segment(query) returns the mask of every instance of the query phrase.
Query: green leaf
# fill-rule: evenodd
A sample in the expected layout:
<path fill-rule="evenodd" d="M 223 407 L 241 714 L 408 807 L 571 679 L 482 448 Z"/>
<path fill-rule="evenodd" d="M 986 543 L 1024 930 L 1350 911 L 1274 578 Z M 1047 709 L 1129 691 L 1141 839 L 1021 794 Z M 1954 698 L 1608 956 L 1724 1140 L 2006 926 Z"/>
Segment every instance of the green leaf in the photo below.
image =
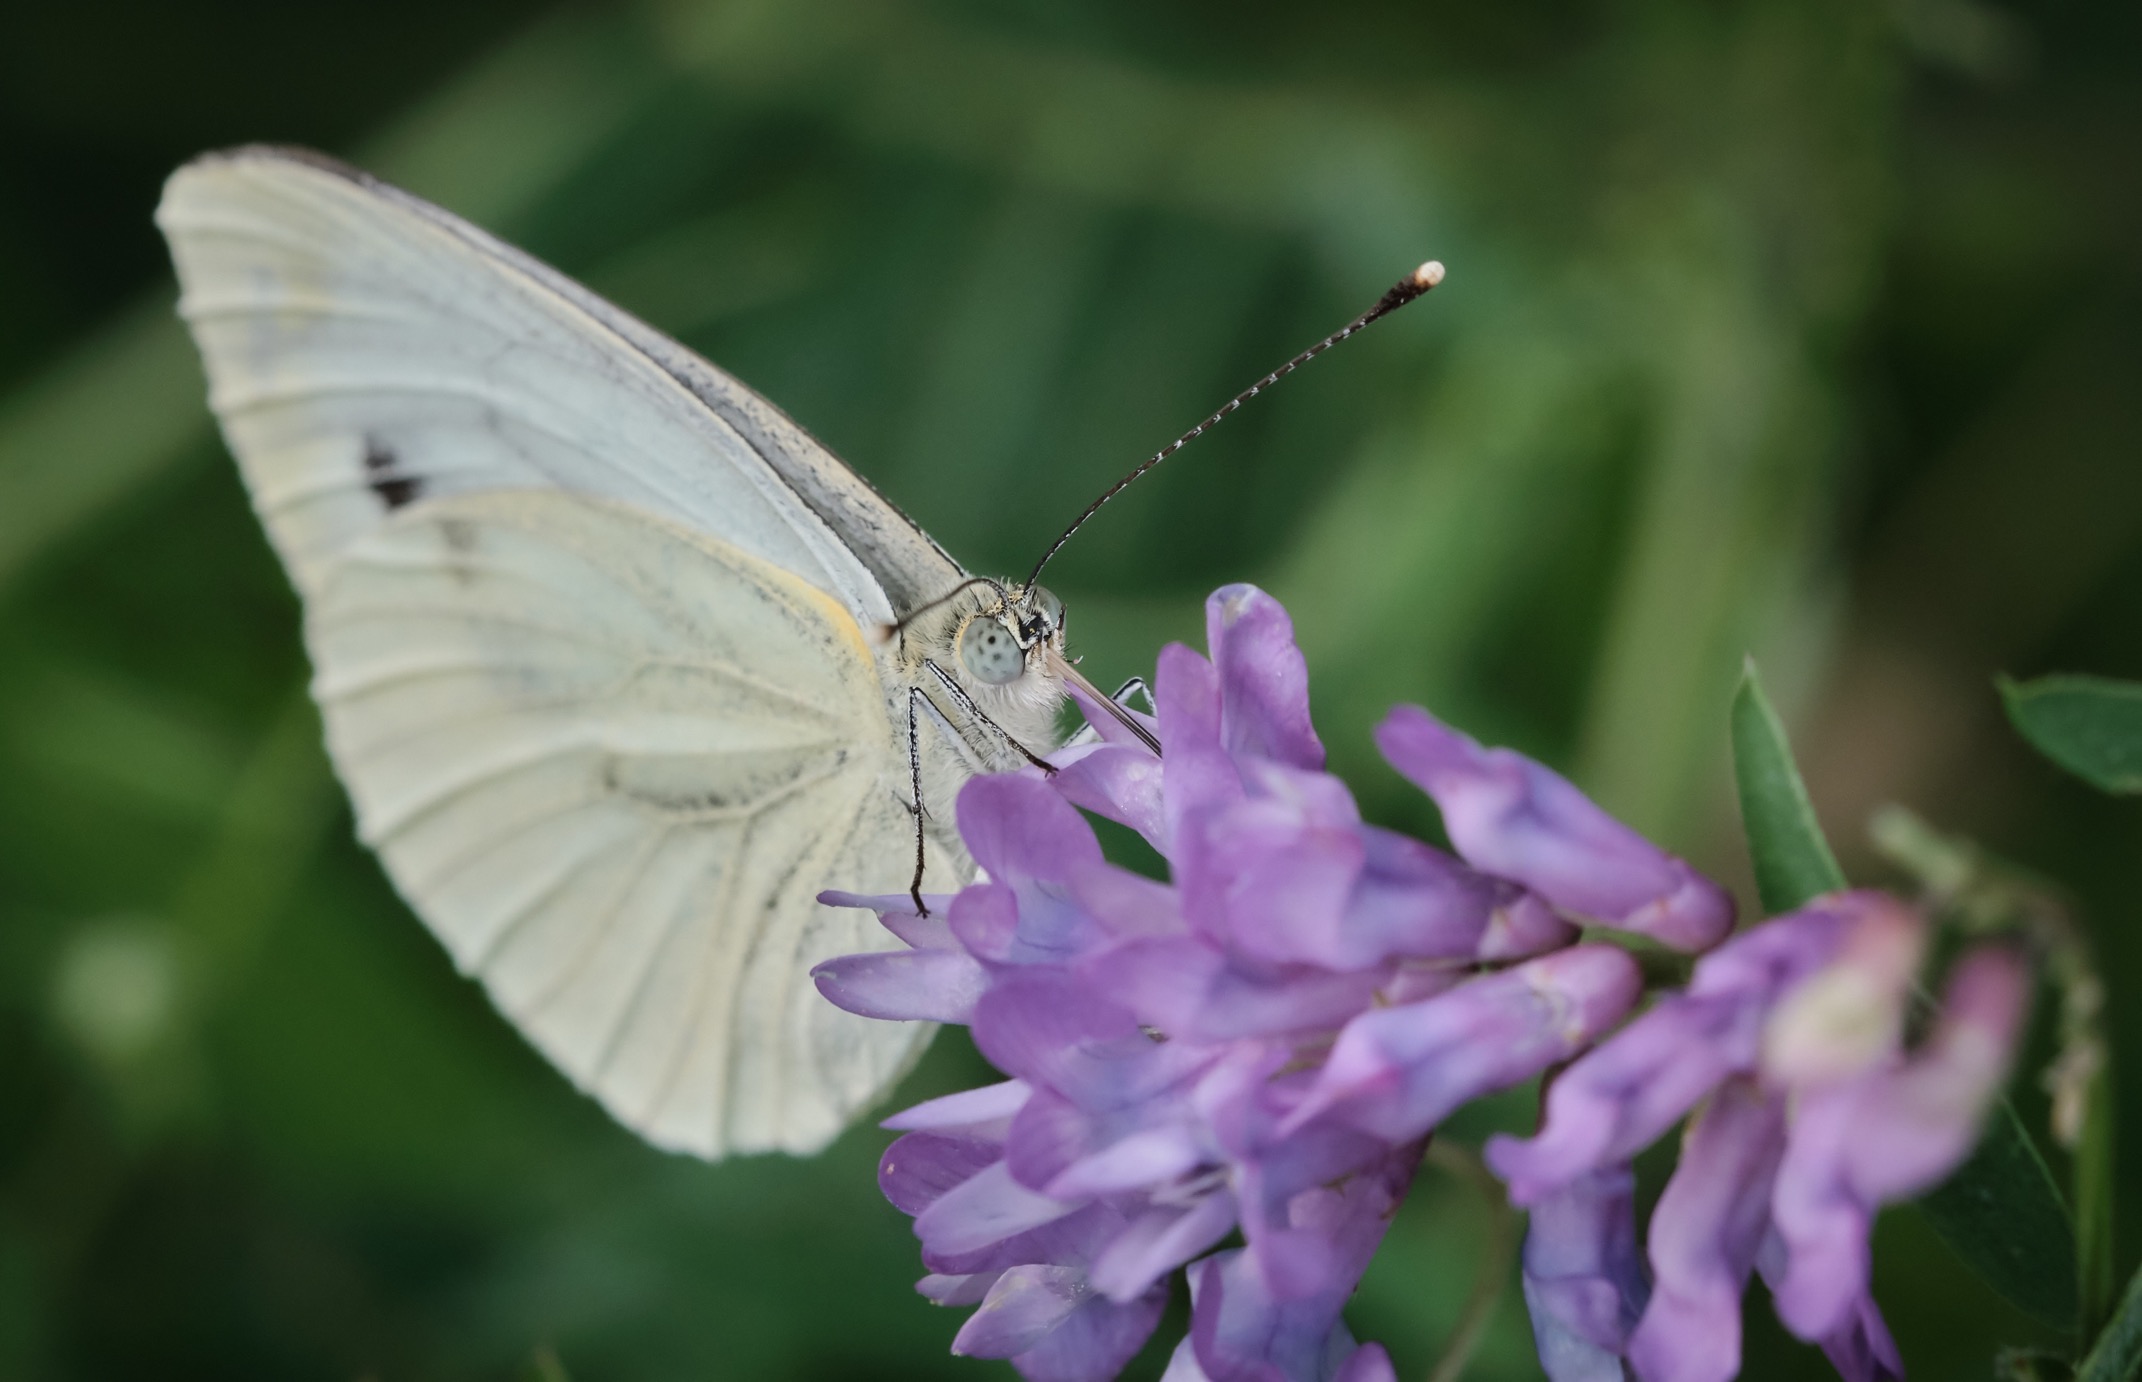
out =
<path fill-rule="evenodd" d="M 2117 1312 L 2076 1370 L 2076 1382 L 2127 1382 L 2142 1369 L 2142 1268 L 2130 1281 Z"/>
<path fill-rule="evenodd" d="M 2004 677 L 1998 683 L 2011 722 L 2032 744 L 2053 761 L 2105 791 L 2120 794 L 2142 794 L 2142 683 L 2079 675 L 2053 675 L 2020 684 Z"/>
<path fill-rule="evenodd" d="M 1977 1151 L 1946 1181 L 1918 1202 L 1941 1237 L 1977 1274 L 2013 1304 L 2051 1327 L 2071 1332 L 2077 1313 L 2074 1231 L 2049 1169 L 2011 1105 L 2005 1101 L 1993 1111 Z"/>
<path fill-rule="evenodd" d="M 1761 688 L 1753 658 L 1749 658 L 1731 706 L 1731 733 L 1735 771 L 1743 821 L 1758 891 L 1764 910 L 1772 914 L 1793 910 L 1820 894 L 1846 887 L 1846 881 L 1815 816 L 1781 722 Z"/>
<path fill-rule="evenodd" d="M 2074 1230 L 2051 1174 L 2013 1109 L 2005 1100 L 1994 1112 L 1975 1155 L 1919 1203 L 1938 1233 L 1978 1275 L 2021 1309 L 2055 1328 L 2072 1329 L 2077 1307 Z M 1784 912 L 1848 884 L 1815 817 L 1781 722 L 1763 692 L 1751 658 L 1732 706 L 1731 724 L 1735 771 L 1743 819 L 1760 898 L 1767 912 Z"/>

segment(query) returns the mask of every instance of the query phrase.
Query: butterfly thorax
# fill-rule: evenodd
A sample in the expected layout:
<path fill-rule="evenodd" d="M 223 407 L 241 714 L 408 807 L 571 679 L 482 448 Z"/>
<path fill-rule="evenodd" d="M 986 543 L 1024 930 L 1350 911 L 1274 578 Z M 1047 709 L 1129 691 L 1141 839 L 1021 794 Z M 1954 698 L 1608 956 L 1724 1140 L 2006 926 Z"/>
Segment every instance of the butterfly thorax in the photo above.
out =
<path fill-rule="evenodd" d="M 888 693 L 905 698 L 908 687 L 920 688 L 944 723 L 959 733 L 972 771 L 1004 771 L 1028 761 L 1009 740 L 1035 754 L 1045 754 L 1056 744 L 1058 715 L 1066 693 L 1061 675 L 1052 669 L 1063 660 L 1064 616 L 1062 604 L 1048 590 L 977 580 L 905 620 L 887 639 L 883 649 Z"/>

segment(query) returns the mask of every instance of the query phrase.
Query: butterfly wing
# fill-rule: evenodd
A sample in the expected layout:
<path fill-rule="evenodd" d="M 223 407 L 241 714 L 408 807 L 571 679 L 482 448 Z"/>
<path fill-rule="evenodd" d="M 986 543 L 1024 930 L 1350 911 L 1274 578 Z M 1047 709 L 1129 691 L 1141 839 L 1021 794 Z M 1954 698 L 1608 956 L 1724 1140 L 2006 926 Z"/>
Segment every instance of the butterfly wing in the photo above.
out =
<path fill-rule="evenodd" d="M 914 834 L 898 786 L 905 769 L 861 628 L 825 593 L 740 548 L 612 503 L 537 491 L 451 497 L 408 507 L 366 534 L 330 570 L 308 608 L 307 631 L 331 749 L 356 802 L 361 832 L 464 969 L 563 1071 L 657 1144 L 702 1154 L 819 1147 L 904 1070 L 928 1030 L 860 1020 L 821 1001 L 807 975 L 817 960 L 887 944 L 870 913 L 817 904 L 821 888 L 893 893 L 905 888 Z"/>
<path fill-rule="evenodd" d="M 675 343 L 450 214 L 314 155 L 256 147 L 207 157 L 174 173 L 159 209 L 219 418 L 266 526 L 308 605 L 308 632 L 335 761 L 398 888 L 525 1033 L 623 1120 L 661 1144 L 703 1153 L 818 1146 L 895 1078 L 925 1035 L 834 1013 L 811 992 L 806 970 L 819 958 L 883 943 L 867 916 L 818 908 L 817 890 L 899 891 L 913 859 L 912 818 L 880 779 L 893 729 L 877 670 L 858 631 L 943 591 L 962 573 L 928 538 L 771 405 Z M 956 882 L 971 866 L 937 852 L 931 876 Z"/>
<path fill-rule="evenodd" d="M 924 533 L 773 406 L 701 358 L 557 273 L 443 210 L 316 154 L 254 146 L 201 158 L 172 175 L 157 213 L 182 283 L 181 307 L 206 360 L 213 404 L 268 530 L 302 591 L 316 589 L 334 558 L 400 506 L 424 497 L 510 488 L 553 488 L 619 500 L 725 540 L 836 595 L 867 627 L 939 595 L 964 573 Z"/>

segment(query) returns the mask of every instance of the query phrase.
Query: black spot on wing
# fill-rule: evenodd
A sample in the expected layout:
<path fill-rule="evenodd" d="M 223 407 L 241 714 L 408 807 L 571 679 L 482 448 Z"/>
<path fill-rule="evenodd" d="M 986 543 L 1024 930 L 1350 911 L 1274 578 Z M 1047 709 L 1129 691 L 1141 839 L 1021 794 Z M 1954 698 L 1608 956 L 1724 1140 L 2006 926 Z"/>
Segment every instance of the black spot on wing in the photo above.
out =
<path fill-rule="evenodd" d="M 385 441 L 369 435 L 364 438 L 363 467 L 368 485 L 390 513 L 421 497 L 424 482 L 418 477 L 399 473 L 397 455 Z"/>

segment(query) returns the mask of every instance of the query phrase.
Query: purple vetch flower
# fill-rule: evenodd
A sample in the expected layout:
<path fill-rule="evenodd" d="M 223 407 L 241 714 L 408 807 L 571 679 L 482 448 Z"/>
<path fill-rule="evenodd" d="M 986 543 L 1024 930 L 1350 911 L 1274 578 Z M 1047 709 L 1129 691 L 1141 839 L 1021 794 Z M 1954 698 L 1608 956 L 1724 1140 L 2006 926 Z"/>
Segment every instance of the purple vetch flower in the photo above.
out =
<path fill-rule="evenodd" d="M 1855 1382 L 1902 1376 L 1896 1352 L 1869 1293 L 1869 1234 L 1879 1206 L 1929 1189 L 1963 1160 L 2004 1081 L 2027 996 L 2027 972 L 2016 954 L 1992 945 L 1966 954 L 1952 969 L 1940 1018 L 1915 1050 L 1904 1047 L 1905 1016 L 1926 941 L 1917 912 L 1880 893 L 1835 894 L 1737 936 L 1699 961 L 1686 991 L 1668 997 L 1557 1075 L 1545 1097 L 1543 1127 L 1533 1139 L 1491 1139 L 1486 1155 L 1517 1203 L 1535 1206 L 1531 1237 L 1550 1240 L 1538 1250 L 1584 1258 L 1597 1250 L 1597 1225 L 1538 1214 L 1599 1177 L 1622 1175 L 1634 1154 L 1697 1109 L 1647 1233 L 1651 1294 L 1624 1350 L 1645 1382 L 1724 1382 L 1740 1367 L 1739 1301 L 1751 1273 L 1761 1271 L 1789 1330 L 1822 1345 L 1842 1374 Z M 1598 1375 L 1574 1360 L 1555 1382 Z M 1598 1343 L 1559 1311 L 1550 1322 Z"/>
<path fill-rule="evenodd" d="M 1613 818 L 1552 770 L 1508 749 L 1487 749 L 1416 707 L 1398 707 L 1377 730 L 1378 744 L 1392 765 L 1436 800 L 1457 853 L 1474 867 L 1518 882 L 1557 908 L 1688 951 L 1708 950 L 1731 930 L 1735 910 L 1729 893 L 1682 861 L 1668 855 Z"/>
<path fill-rule="evenodd" d="M 1907 1057 L 1892 1048 L 1877 1054 L 1862 1071 L 1821 1084 L 1798 1086 L 1791 1130 L 1772 1197 L 1773 1226 L 1784 1255 L 1781 1271 L 1767 1272 L 1782 1319 L 1801 1336 L 1821 1340 L 1846 1323 L 1863 1300 L 1869 1276 L 1868 1245 L 1874 1215 L 1882 1204 L 1904 1199 L 1935 1185 L 1966 1158 L 1975 1144 L 1980 1122 L 2005 1081 L 2028 998 L 2028 974 L 2018 955 L 2004 949 L 1982 949 L 1959 960 L 1946 984 L 1941 1015 L 1928 1038 Z"/>
<path fill-rule="evenodd" d="M 1522 1262 L 1523 1291 L 1543 1368 L 1554 1382 L 1623 1382 L 1622 1353 L 1649 1296 L 1649 1284 L 1638 1247 L 1634 1209 L 1634 1176 L 1618 1167 L 1584 1174 L 1532 1206 Z"/>
<path fill-rule="evenodd" d="M 1207 602 L 1209 661 L 1181 645 L 1163 650 L 1154 687 L 1159 760 L 1101 713 L 1090 716 L 1099 739 L 1055 754 L 1059 773 L 978 777 L 959 794 L 956 822 L 985 879 L 918 912 L 910 898 L 826 898 L 874 908 L 907 950 L 834 959 L 815 971 L 822 993 L 846 1009 L 885 1019 L 963 1022 L 1007 1082 L 906 1110 L 880 1170 L 885 1194 L 915 1219 L 933 1301 L 977 1306 L 956 1349 L 1010 1360 L 1028 1378 L 1099 1379 L 1113 1375 L 1153 1329 L 1170 1274 L 1188 1267 L 1193 1323 L 1168 1372 L 1179 1382 L 1366 1382 L 1391 1375 L 1382 1349 L 1355 1343 L 1340 1315 L 1407 1186 L 1427 1137 L 1452 1108 L 1574 1057 L 1623 1019 L 1641 989 L 1634 960 L 1612 945 L 1577 945 L 1573 912 L 1697 947 L 1730 922 L 1723 893 L 1524 759 L 1487 754 L 1415 710 L 1396 714 L 1384 737 L 1393 761 L 1439 796 L 1467 861 L 1363 822 L 1345 785 L 1327 774 L 1308 712 L 1306 672 L 1284 611 L 1261 591 L 1238 585 Z M 1109 865 L 1080 808 L 1136 828 L 1168 861 L 1166 884 Z M 1582 1264 L 1549 1267 L 1573 1302 Z"/>

